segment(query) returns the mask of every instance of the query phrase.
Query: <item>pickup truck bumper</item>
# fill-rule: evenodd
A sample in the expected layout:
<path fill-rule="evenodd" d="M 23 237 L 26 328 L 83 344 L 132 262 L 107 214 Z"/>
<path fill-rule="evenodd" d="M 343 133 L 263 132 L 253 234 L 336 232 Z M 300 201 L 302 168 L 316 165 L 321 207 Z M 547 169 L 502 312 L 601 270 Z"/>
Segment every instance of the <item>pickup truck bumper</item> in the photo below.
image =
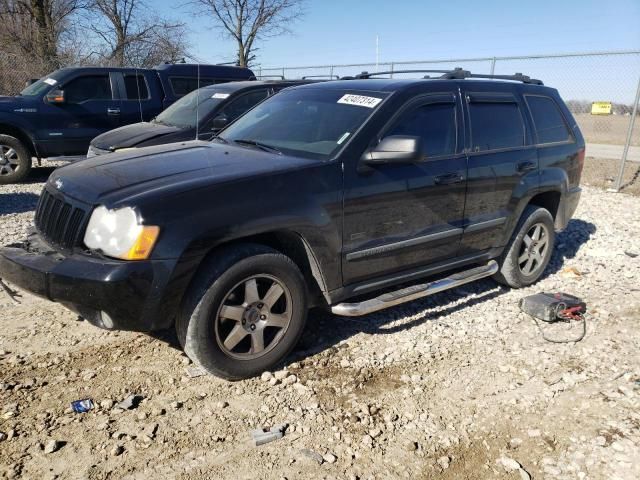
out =
<path fill-rule="evenodd" d="M 35 232 L 23 243 L 0 248 L 0 277 L 19 287 L 36 295 L 64 305 L 95 325 L 102 328 L 147 332 L 167 327 L 172 319 L 166 317 L 171 314 L 166 309 L 164 293 L 168 290 L 167 286 L 175 266 L 175 260 L 143 261 L 127 262 L 80 254 L 65 255 L 50 248 Z"/>

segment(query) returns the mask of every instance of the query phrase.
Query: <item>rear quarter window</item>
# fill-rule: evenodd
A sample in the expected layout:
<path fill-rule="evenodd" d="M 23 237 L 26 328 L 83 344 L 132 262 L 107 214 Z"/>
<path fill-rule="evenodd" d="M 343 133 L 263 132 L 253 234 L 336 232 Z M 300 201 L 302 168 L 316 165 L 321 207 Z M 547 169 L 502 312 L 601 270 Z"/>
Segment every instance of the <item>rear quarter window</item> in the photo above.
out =
<path fill-rule="evenodd" d="M 525 98 L 533 119 L 539 144 L 553 143 L 570 141 L 572 136 L 558 106 L 554 100 L 549 97 L 528 95 Z"/>

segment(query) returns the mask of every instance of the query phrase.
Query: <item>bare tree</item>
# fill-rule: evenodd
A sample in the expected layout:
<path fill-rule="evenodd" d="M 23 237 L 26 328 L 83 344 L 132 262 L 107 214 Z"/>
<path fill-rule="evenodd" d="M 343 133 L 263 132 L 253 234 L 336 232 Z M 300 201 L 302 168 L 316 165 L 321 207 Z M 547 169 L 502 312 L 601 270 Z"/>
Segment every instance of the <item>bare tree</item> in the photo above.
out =
<path fill-rule="evenodd" d="M 70 31 L 70 19 L 82 7 L 79 0 L 0 0 L 0 22 L 3 26 L 0 30 L 0 49 L 6 52 L 20 55 L 30 60 L 49 65 L 56 68 L 61 65 L 66 52 L 63 51 L 64 35 Z"/>
<path fill-rule="evenodd" d="M 246 67 L 255 60 L 256 42 L 263 39 L 290 33 L 290 25 L 303 16 L 303 8 L 304 0 L 191 0 L 190 4 L 200 11 L 205 11 L 213 16 L 226 36 L 237 41 L 237 55 L 238 65 Z"/>
<path fill-rule="evenodd" d="M 87 18 L 87 26 L 97 37 L 99 62 L 117 66 L 150 66 L 165 60 L 170 61 L 186 56 L 188 47 L 186 40 L 185 24 L 178 22 L 171 22 L 152 13 L 150 8 L 141 0 L 91 0 L 88 10 L 90 14 Z"/>

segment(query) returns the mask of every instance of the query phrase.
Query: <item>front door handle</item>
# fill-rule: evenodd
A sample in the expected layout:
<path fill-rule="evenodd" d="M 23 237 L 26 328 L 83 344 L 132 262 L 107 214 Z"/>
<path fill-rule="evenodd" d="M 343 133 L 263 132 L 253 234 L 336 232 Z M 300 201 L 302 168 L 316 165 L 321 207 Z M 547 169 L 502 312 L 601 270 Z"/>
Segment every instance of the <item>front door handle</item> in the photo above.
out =
<path fill-rule="evenodd" d="M 118 108 L 108 108 L 107 111 L 108 115 L 120 115 L 120 109 Z"/>
<path fill-rule="evenodd" d="M 440 185 L 447 185 L 457 183 L 464 181 L 464 177 L 458 173 L 454 172 L 450 172 L 452 173 L 448 173 L 438 176 L 436 176 L 434 180 L 435 184 Z"/>
<path fill-rule="evenodd" d="M 535 162 L 526 161 L 524 162 L 518 163 L 517 168 L 518 172 L 525 172 L 529 171 L 534 170 L 537 168 Z"/>

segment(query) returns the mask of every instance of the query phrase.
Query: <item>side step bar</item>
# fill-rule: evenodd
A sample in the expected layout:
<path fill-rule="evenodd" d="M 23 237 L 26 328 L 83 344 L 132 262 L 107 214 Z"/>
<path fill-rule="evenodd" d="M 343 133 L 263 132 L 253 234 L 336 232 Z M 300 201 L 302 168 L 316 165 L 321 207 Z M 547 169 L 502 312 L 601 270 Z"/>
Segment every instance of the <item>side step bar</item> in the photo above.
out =
<path fill-rule="evenodd" d="M 333 314 L 343 316 L 359 316 L 364 315 L 427 296 L 490 276 L 498 272 L 499 268 L 495 260 L 491 260 L 485 265 L 454 274 L 448 277 L 424 284 L 414 285 L 394 292 L 386 293 L 375 298 L 358 303 L 342 303 L 332 306 L 331 310 Z"/>

